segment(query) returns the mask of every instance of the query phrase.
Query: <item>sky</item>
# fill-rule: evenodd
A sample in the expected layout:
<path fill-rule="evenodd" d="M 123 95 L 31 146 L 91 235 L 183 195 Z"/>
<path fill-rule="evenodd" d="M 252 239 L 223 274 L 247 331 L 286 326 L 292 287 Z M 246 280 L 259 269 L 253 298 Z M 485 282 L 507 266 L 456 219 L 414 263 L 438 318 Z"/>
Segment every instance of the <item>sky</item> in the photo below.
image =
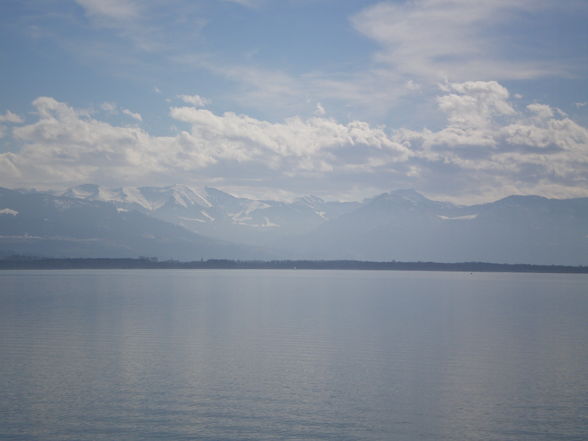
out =
<path fill-rule="evenodd" d="M 330 200 L 357 200 L 400 188 L 412 188 L 428 196 L 463 203 L 485 202 L 513 194 L 533 194 L 559 198 L 588 197 L 588 0 L 404 0 L 382 1 L 352 0 L 3 0 L 0 4 L 0 186 L 12 188 L 62 189 L 90 182 L 111 187 L 181 184 L 216 187 L 240 196 L 288 200 L 308 193 Z"/>

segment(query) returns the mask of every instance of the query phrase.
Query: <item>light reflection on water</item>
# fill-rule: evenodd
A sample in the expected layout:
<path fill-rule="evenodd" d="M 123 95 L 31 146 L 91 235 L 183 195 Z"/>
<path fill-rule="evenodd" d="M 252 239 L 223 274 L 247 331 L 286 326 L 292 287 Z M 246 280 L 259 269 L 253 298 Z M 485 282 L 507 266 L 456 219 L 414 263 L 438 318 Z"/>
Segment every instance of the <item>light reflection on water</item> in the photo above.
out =
<path fill-rule="evenodd" d="M 582 275 L 431 273 L 416 272 L 231 270 L 122 270 L 114 271 L 0 271 L 0 439 L 25 440 L 400 440 L 576 440 L 588 437 L 588 277 Z"/>

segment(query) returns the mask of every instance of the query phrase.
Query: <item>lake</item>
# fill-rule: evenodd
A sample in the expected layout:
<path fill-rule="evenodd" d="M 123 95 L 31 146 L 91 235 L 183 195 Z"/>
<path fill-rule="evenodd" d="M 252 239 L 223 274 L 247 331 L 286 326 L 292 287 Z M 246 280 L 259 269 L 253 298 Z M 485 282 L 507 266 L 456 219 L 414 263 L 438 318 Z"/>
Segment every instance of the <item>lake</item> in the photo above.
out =
<path fill-rule="evenodd" d="M 0 440 L 118 440 L 385 440 L 588 440 L 588 275 L 374 271 L 231 270 L 51 270 L 47 271 L 0 271 Z"/>

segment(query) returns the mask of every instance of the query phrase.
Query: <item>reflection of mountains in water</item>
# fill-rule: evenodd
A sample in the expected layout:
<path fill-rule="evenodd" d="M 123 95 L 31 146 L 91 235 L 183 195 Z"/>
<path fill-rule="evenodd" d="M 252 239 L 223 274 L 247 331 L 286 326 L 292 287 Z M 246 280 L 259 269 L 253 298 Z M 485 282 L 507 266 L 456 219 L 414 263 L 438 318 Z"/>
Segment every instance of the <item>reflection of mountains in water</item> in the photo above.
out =
<path fill-rule="evenodd" d="M 431 200 L 412 190 L 398 190 L 359 202 L 330 202 L 311 196 L 288 202 L 239 198 L 210 187 L 197 188 L 180 185 L 165 187 L 133 187 L 110 189 L 93 185 L 83 185 L 71 189 L 58 196 L 45 193 L 19 192 L 4 189 L 0 193 L 0 237 L 4 256 L 9 251 L 33 254 L 73 256 L 125 256 L 150 255 L 162 258 L 194 259 L 205 258 L 271 258 L 388 260 L 457 262 L 462 261 L 579 265 L 588 263 L 588 198 L 561 200 L 532 196 L 511 196 L 493 203 L 465 206 Z"/>

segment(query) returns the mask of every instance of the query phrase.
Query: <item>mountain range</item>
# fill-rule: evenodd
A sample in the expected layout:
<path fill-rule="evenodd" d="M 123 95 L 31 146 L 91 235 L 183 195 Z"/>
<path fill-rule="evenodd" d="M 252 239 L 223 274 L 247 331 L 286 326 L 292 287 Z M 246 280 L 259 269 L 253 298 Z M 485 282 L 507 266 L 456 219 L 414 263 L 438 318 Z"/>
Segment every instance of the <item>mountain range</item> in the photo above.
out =
<path fill-rule="evenodd" d="M 463 206 L 429 199 L 413 190 L 397 190 L 358 202 L 336 202 L 308 196 L 289 202 L 240 198 L 214 188 L 184 186 L 107 188 L 87 183 L 58 193 L 0 189 L 0 254 L 25 254 L 62 257 L 124 257 L 151 256 L 160 258 L 187 259 L 229 258 L 236 259 L 335 259 L 433 261 L 445 262 L 480 261 L 508 263 L 588 265 L 588 198 L 552 199 L 536 196 L 511 196 L 491 203 Z"/>

